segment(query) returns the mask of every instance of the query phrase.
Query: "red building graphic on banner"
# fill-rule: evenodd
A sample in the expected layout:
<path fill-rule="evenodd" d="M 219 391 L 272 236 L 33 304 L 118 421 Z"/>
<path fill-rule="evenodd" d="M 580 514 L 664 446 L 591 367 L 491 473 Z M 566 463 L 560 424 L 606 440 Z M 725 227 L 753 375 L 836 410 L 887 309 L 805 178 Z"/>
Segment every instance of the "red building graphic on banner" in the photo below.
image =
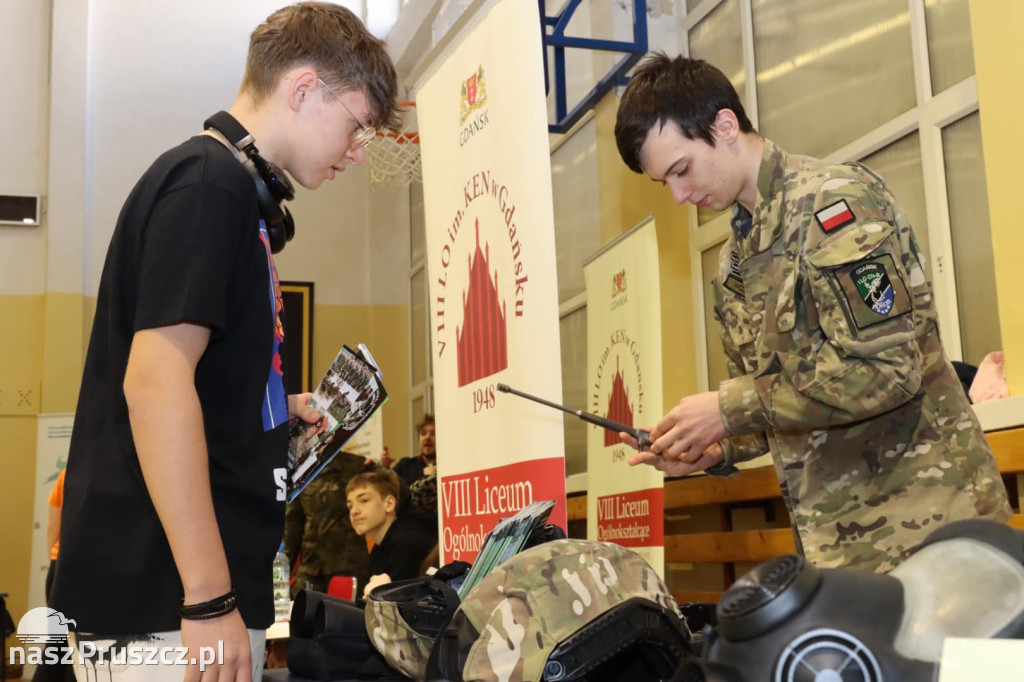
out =
<path fill-rule="evenodd" d="M 628 390 L 625 386 L 622 372 L 619 366 L 618 358 L 616 358 L 616 372 L 613 380 L 611 393 L 608 405 L 607 418 L 621 423 L 633 427 L 633 408 L 629 400 Z M 604 443 L 606 447 L 621 444 L 618 434 L 608 429 L 604 429 Z"/>
<path fill-rule="evenodd" d="M 499 304 L 497 288 L 497 269 L 492 280 L 490 276 L 489 244 L 481 250 L 479 238 L 479 219 L 475 221 L 476 239 L 475 251 L 469 259 L 469 282 L 467 290 L 463 292 L 463 327 L 456 329 L 458 372 L 458 387 L 463 386 L 506 369 L 508 365 L 507 352 L 506 313 L 504 301 Z"/>

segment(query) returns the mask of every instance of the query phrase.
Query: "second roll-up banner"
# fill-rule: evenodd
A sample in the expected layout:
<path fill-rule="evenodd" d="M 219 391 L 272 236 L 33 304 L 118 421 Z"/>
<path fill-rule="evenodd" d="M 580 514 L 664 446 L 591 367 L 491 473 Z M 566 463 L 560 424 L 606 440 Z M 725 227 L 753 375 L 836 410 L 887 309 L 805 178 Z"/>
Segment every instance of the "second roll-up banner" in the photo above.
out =
<path fill-rule="evenodd" d="M 662 357 L 658 247 L 654 220 L 651 216 L 589 258 L 584 268 L 587 292 L 588 400 L 587 410 L 632 427 L 651 428 L 662 418 Z M 650 466 L 629 466 L 628 459 L 636 451 L 621 443 L 616 433 L 594 426 L 588 426 L 587 448 L 588 456 L 588 539 L 618 543 L 639 553 L 659 574 L 664 575 L 664 474 Z"/>

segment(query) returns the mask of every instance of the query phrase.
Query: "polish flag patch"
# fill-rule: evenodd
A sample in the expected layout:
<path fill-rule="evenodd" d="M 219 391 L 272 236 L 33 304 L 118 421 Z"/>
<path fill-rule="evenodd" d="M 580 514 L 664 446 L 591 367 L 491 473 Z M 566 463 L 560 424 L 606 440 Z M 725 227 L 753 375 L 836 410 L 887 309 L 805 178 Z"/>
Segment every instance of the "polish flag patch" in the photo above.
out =
<path fill-rule="evenodd" d="M 818 211 L 814 215 L 823 231 L 827 233 L 844 226 L 855 221 L 855 217 L 848 205 L 846 201 L 842 199 Z"/>

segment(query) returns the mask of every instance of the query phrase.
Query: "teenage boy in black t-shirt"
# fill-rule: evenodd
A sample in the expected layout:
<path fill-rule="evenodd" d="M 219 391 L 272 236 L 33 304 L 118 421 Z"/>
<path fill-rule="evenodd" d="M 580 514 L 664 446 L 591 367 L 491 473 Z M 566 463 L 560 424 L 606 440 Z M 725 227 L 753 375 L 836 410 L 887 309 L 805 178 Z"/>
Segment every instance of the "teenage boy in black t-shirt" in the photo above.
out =
<path fill-rule="evenodd" d="M 358 534 L 368 536 L 374 543 L 369 559 L 371 577 L 363 592 L 364 599 L 374 587 L 390 582 L 417 577 L 424 560 L 436 544 L 436 521 L 434 517 L 410 510 L 398 516 L 398 504 L 401 482 L 398 476 L 391 470 L 381 469 L 356 475 L 349 482 L 346 488 L 347 503 L 352 526 Z"/>
<path fill-rule="evenodd" d="M 115 681 L 173 679 L 239 681 L 261 677 L 263 632 L 274 620 L 270 567 L 282 535 L 286 486 L 287 422 L 291 416 L 314 422 L 318 417 L 302 396 L 285 396 L 281 371 L 283 346 L 282 303 L 272 251 L 284 243 L 269 228 L 267 200 L 260 205 L 259 159 L 232 151 L 223 131 L 198 135 L 162 155 L 137 182 L 118 218 L 104 267 L 68 460 L 60 551 L 51 605 L 76 621 L 75 640 L 122 647 L 182 644 L 190 649 L 184 660 L 198 660 L 201 646 L 224 652 L 222 659 L 200 671 L 198 666 L 124 665 L 119 652 L 100 676 Z M 382 42 L 371 36 L 352 12 L 332 4 L 306 2 L 279 9 L 252 33 L 244 79 L 229 115 L 250 134 L 261 158 L 282 168 L 303 187 L 313 189 L 364 158 L 363 145 L 374 137 L 372 127 L 396 127 L 396 74 Z"/>

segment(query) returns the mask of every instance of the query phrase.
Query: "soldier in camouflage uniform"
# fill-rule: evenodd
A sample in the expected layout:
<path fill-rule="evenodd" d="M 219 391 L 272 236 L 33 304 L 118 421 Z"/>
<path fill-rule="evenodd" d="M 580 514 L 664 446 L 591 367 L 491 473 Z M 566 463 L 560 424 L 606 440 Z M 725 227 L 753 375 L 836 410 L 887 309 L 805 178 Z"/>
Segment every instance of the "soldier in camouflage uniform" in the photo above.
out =
<path fill-rule="evenodd" d="M 820 566 L 845 566 L 882 572 L 893 568 L 934 529 L 957 519 L 984 518 L 1006 521 L 1011 514 L 1003 482 L 982 431 L 941 345 L 932 290 L 908 219 L 882 180 L 861 164 L 833 164 L 789 154 L 754 131 L 731 84 L 721 72 L 702 61 L 656 55 L 636 72 L 622 99 L 615 131 L 620 152 L 629 167 L 669 186 L 677 203 L 689 202 L 719 210 L 733 206 L 732 231 L 721 252 L 714 294 L 731 376 L 715 391 L 684 398 L 652 431 L 653 447 L 633 458 L 678 476 L 701 470 L 728 474 L 734 464 L 770 451 L 796 533 L 797 546 L 809 560 Z"/>
<path fill-rule="evenodd" d="M 297 556 L 301 557 L 292 588 L 293 597 L 300 589 L 307 588 L 320 592 L 326 592 L 330 578 L 335 575 L 355 576 L 361 589 L 369 579 L 369 556 L 365 540 L 353 528 L 349 520 L 345 491 L 347 484 L 355 475 L 379 468 L 374 462 L 346 452 L 339 452 L 318 476 L 311 481 L 295 500 L 287 505 L 284 540 L 286 555 L 293 566 Z"/>

